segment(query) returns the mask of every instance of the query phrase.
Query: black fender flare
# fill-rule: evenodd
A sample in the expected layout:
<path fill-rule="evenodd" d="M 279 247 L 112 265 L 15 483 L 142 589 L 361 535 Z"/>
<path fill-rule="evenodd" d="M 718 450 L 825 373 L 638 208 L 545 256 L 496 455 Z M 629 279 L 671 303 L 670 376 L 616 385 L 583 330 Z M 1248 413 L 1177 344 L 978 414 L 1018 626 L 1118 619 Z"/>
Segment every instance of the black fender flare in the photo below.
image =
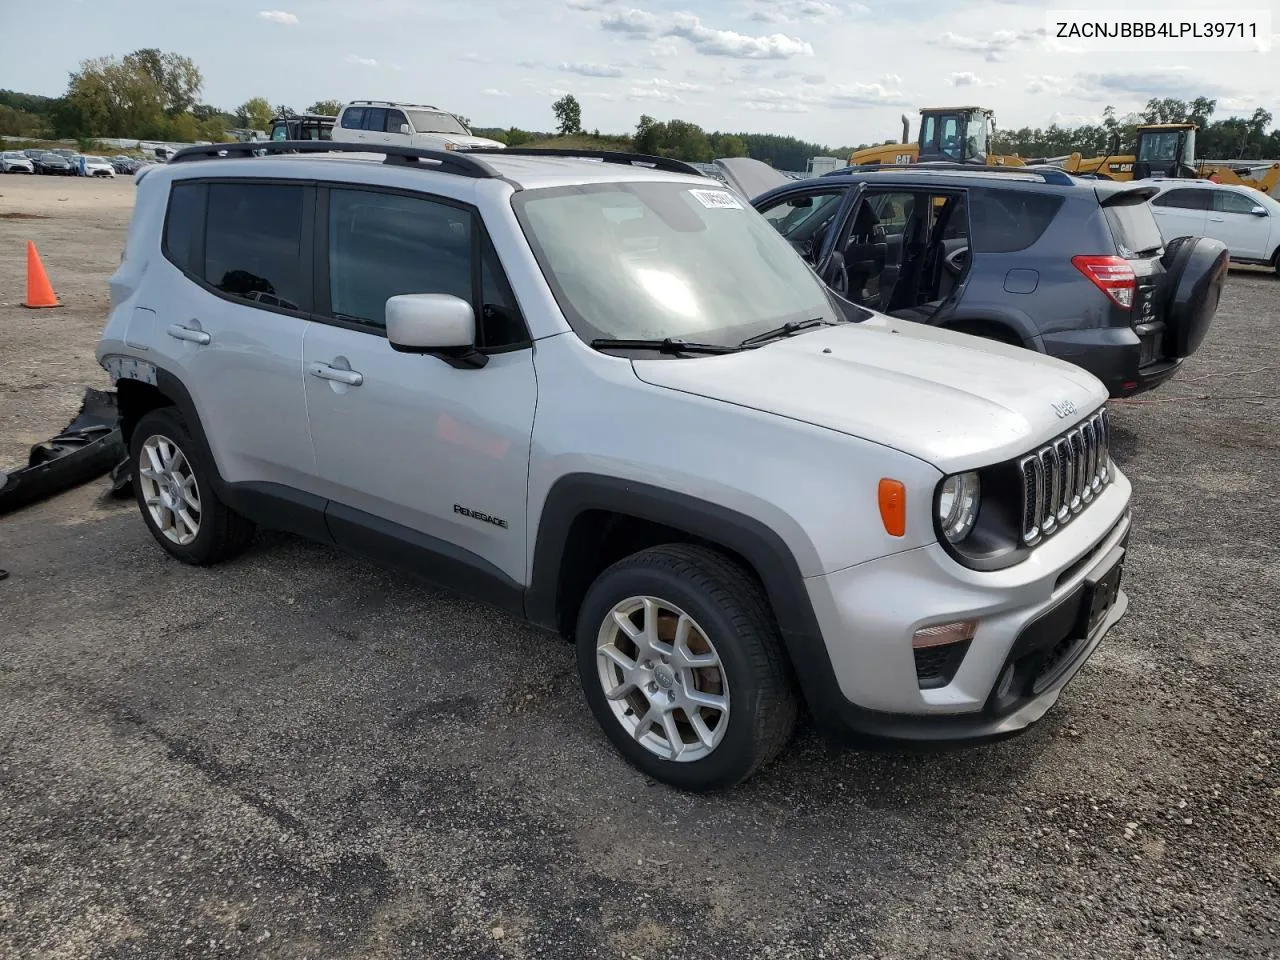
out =
<path fill-rule="evenodd" d="M 558 632 L 560 624 L 560 575 L 573 524 L 587 511 L 603 511 L 666 526 L 711 545 L 733 552 L 749 565 L 763 584 L 801 690 L 816 717 L 844 700 L 798 563 L 783 537 L 760 520 L 695 496 L 637 482 L 597 474 L 578 473 L 565 475 L 554 482 L 545 499 L 537 529 L 530 582 L 525 595 L 525 618 L 541 627 Z"/>

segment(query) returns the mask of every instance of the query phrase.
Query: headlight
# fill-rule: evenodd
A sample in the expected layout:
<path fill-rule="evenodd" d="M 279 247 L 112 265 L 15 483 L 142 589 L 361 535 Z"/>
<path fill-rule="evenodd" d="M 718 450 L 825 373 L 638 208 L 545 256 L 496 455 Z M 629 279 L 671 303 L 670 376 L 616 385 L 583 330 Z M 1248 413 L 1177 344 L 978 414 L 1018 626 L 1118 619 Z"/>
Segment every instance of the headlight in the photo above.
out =
<path fill-rule="evenodd" d="M 981 486 L 978 474 L 973 471 L 948 477 L 944 482 L 937 503 L 938 520 L 942 531 L 949 542 L 953 544 L 960 542 L 971 532 L 977 520 L 980 502 Z"/>

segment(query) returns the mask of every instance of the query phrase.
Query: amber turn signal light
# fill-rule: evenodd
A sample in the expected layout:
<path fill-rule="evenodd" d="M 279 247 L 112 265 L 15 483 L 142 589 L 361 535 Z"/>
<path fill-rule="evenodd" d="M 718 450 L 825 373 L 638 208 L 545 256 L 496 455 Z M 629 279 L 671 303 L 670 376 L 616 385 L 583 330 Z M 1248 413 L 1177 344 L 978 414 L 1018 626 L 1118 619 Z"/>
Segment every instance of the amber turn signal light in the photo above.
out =
<path fill-rule="evenodd" d="M 890 536 L 899 537 L 905 536 L 906 516 L 906 501 L 904 484 L 896 480 L 884 478 L 879 481 L 878 494 L 879 508 L 885 530 Z"/>

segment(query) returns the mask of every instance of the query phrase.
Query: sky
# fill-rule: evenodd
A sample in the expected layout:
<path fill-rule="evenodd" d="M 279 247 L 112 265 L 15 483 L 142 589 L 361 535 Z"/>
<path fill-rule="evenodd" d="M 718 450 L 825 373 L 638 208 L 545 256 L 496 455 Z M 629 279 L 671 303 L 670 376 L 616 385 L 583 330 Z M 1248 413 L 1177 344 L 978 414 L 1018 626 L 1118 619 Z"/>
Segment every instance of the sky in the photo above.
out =
<path fill-rule="evenodd" d="M 254 95 L 301 110 L 318 99 L 381 99 L 427 103 L 469 117 L 475 125 L 553 129 L 552 101 L 570 91 L 580 100 L 584 128 L 619 133 L 633 131 L 640 114 L 691 121 L 709 130 L 777 132 L 836 147 L 898 138 L 904 112 L 912 118 L 912 137 L 920 107 L 974 104 L 993 107 L 1001 128 L 1096 122 L 1108 103 L 1122 115 L 1154 97 L 1217 97 L 1219 117 L 1263 107 L 1280 118 L 1280 36 L 1251 52 L 1082 52 L 1046 35 L 1046 10 L 1064 4 L 1110 11 L 1213 8 L 1208 0 L 1011 2 L 1004 0 L 205 0 L 0 0 L 0 87 L 56 97 L 81 59 L 152 46 L 190 56 L 206 78 L 202 99 L 229 110 Z M 1280 0 L 1245 0 L 1231 12 L 1266 11 L 1280 31 Z"/>

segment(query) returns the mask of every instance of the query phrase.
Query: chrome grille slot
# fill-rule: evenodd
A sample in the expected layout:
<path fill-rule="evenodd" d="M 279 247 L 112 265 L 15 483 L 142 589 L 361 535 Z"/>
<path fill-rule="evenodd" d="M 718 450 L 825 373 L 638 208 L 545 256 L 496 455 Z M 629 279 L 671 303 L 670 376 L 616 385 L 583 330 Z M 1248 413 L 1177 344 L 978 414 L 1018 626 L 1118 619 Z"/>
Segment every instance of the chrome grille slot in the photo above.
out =
<path fill-rule="evenodd" d="M 1023 498 L 1021 539 L 1026 546 L 1034 545 L 1054 533 L 1087 507 L 1110 479 L 1109 434 L 1106 412 L 1104 408 L 1075 427 L 1018 460 Z"/>

